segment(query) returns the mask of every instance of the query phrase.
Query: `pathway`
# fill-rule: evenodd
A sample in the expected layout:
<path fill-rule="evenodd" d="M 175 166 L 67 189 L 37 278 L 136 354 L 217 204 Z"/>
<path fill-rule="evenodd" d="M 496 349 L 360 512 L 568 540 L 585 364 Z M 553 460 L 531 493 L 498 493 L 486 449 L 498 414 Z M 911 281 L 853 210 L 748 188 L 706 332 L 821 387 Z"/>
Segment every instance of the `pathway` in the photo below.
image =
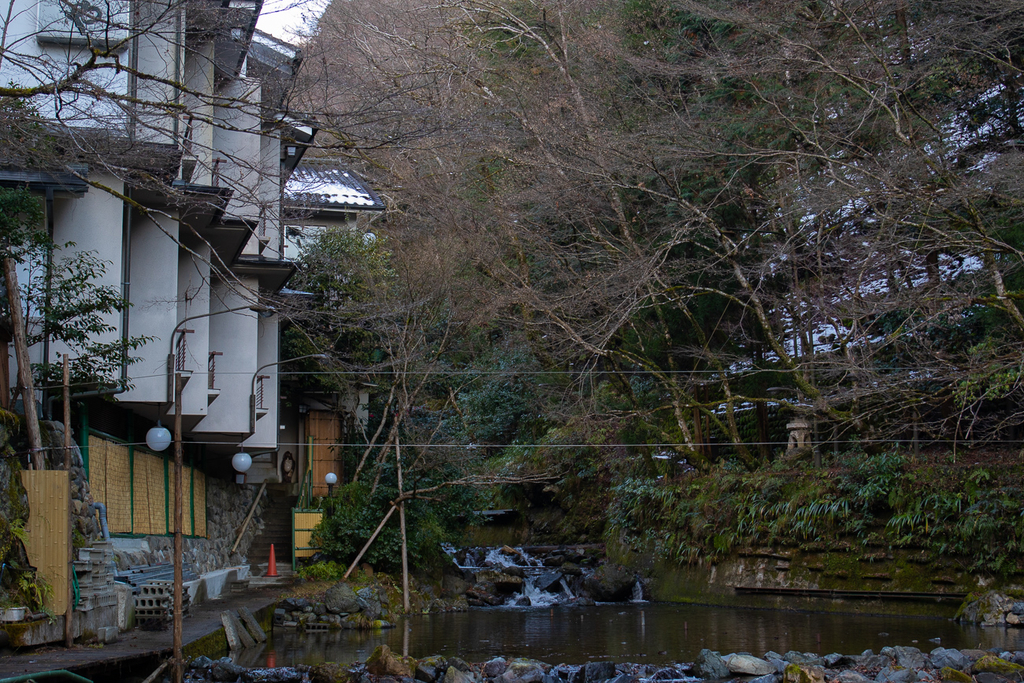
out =
<path fill-rule="evenodd" d="M 62 647 L 46 646 L 8 656 L 0 654 L 0 679 L 60 669 L 66 669 L 90 678 L 99 673 L 105 680 L 116 672 L 128 669 L 130 665 L 137 665 L 150 658 L 153 670 L 165 658 L 170 656 L 172 645 L 172 633 L 169 625 L 165 631 L 146 631 L 137 629 L 121 634 L 118 642 L 100 646 L 76 645 L 69 649 Z M 247 606 L 255 613 L 277 601 L 288 586 L 269 586 L 260 588 L 253 588 L 242 594 L 227 593 L 218 599 L 207 601 L 193 607 L 190 614 L 183 619 L 182 626 L 185 646 L 222 628 L 220 617 L 222 611 Z"/>

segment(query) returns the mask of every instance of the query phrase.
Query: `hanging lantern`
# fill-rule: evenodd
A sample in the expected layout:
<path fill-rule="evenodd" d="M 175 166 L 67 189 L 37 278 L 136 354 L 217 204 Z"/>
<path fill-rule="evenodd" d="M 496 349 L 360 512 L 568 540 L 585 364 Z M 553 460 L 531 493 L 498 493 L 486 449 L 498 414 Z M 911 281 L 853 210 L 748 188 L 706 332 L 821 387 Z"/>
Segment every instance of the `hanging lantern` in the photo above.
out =
<path fill-rule="evenodd" d="M 162 452 L 169 446 L 172 440 L 172 434 L 158 421 L 157 425 L 146 432 L 146 443 L 149 448 L 156 452 Z"/>
<path fill-rule="evenodd" d="M 250 468 L 252 463 L 252 459 L 250 455 L 243 451 L 241 451 L 233 455 L 231 463 L 234 469 L 237 473 L 235 479 L 237 484 L 241 484 L 245 483 L 246 473 Z"/>

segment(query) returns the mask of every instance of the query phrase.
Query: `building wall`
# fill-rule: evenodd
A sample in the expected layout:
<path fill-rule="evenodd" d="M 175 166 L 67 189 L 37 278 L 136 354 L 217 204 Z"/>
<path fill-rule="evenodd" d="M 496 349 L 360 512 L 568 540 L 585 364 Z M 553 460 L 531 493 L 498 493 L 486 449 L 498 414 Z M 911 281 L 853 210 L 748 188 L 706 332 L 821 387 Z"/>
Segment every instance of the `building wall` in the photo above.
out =
<path fill-rule="evenodd" d="M 173 268 L 167 268 L 165 264 L 178 262 L 179 248 L 175 241 L 178 236 L 178 222 L 172 218 L 155 213 L 145 216 L 136 211 L 131 218 L 130 303 L 129 334 L 133 336 L 146 336 L 150 339 L 135 353 L 141 360 L 130 367 L 129 372 L 134 387 L 119 397 L 120 401 L 158 404 L 168 402 L 168 372 L 167 357 L 170 350 L 169 334 L 177 322 L 177 271 Z"/>

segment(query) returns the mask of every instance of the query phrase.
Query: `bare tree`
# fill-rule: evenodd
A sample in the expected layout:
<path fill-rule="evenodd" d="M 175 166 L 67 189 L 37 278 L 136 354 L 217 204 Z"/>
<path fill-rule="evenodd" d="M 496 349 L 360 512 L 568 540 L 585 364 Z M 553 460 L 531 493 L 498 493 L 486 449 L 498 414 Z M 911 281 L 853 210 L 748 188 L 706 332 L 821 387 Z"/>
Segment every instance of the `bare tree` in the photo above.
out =
<path fill-rule="evenodd" d="M 881 1 L 856 3 L 645 3 L 631 8 L 596 2 L 510 4 L 468 1 L 375 10 L 356 3 L 335 4 L 321 22 L 315 45 L 353 66 L 352 78 L 324 89 L 359 117 L 336 119 L 339 144 L 353 150 L 381 147 L 368 160 L 410 227 L 458 235 L 487 288 L 496 318 L 525 330 L 538 356 L 557 368 L 599 370 L 630 397 L 630 373 L 642 372 L 663 387 L 662 401 L 634 403 L 635 417 L 659 428 L 659 442 L 676 444 L 694 463 L 706 459 L 710 432 L 733 443 L 737 456 L 752 467 L 765 452 L 744 444 L 767 440 L 766 409 L 784 405 L 819 421 L 822 437 L 902 438 L 915 425 L 940 438 L 991 438 L 1020 420 L 1011 400 L 1020 382 L 1014 364 L 1022 328 L 1015 287 L 1020 251 L 1011 226 L 1018 215 L 1020 100 L 1021 54 L 1012 10 L 1003 3 L 926 5 Z M 757 437 L 741 436 L 741 423 L 756 416 Z M 789 400 L 766 390 L 790 386 Z"/>

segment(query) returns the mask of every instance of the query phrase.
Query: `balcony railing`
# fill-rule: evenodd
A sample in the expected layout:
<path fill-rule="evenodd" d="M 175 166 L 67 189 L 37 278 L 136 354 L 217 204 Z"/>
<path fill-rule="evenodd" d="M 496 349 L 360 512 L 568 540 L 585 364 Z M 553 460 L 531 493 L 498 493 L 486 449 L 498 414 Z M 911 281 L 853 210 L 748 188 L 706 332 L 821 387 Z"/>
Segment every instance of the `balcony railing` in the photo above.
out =
<path fill-rule="evenodd" d="M 269 379 L 270 375 L 258 375 L 256 378 L 255 405 L 256 410 L 268 410 L 264 405 L 264 381 Z"/>
<path fill-rule="evenodd" d="M 216 357 L 223 355 L 223 352 L 211 351 L 208 358 L 208 389 L 212 390 L 216 388 Z"/>
<path fill-rule="evenodd" d="M 179 337 L 175 344 L 174 365 L 175 372 L 181 372 L 185 370 L 185 362 L 188 354 L 187 343 L 187 334 L 195 332 L 191 329 L 181 329 Z"/>

